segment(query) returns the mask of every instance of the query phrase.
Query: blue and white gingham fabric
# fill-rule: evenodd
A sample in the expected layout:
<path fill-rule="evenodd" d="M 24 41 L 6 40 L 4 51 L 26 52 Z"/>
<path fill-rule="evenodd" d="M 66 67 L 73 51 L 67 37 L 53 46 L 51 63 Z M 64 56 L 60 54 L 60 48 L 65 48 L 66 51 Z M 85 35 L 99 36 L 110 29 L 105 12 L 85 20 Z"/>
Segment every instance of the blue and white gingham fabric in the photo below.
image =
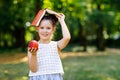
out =
<path fill-rule="evenodd" d="M 39 44 L 37 55 L 38 68 L 37 72 L 33 73 L 34 72 L 30 71 L 29 76 L 34 76 L 46 74 L 63 74 L 64 73 L 61 61 L 59 55 L 57 46 L 57 42 L 53 41 L 49 42 L 51 43 L 45 44 Z M 50 80 L 52 80 L 51 78 Z"/>
<path fill-rule="evenodd" d="M 60 74 L 48 74 L 44 75 L 32 76 L 29 77 L 29 80 L 63 80 L 62 75 Z"/>

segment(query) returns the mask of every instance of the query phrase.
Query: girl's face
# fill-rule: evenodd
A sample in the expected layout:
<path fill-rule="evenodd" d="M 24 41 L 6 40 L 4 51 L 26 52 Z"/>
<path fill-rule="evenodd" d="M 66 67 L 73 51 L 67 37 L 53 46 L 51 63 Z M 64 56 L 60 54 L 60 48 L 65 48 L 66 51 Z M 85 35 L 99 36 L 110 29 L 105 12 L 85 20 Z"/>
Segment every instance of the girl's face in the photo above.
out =
<path fill-rule="evenodd" d="M 55 26 L 54 28 L 50 20 L 42 20 L 40 24 L 40 25 L 37 30 L 40 37 L 40 40 L 47 41 L 45 40 L 50 40 L 51 38 L 51 36 L 55 30 Z"/>

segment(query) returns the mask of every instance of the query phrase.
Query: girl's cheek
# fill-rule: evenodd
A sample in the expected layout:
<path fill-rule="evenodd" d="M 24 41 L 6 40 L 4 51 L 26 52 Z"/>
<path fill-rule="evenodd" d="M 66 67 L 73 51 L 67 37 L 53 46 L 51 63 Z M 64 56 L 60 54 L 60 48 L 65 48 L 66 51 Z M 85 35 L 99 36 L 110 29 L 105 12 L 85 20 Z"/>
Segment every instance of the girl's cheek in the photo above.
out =
<path fill-rule="evenodd" d="M 42 30 L 41 28 L 38 32 L 40 33 L 44 31 Z"/>
<path fill-rule="evenodd" d="M 41 34 L 42 32 L 43 31 L 38 31 L 38 34 Z"/>
<path fill-rule="evenodd" d="M 49 33 L 53 31 L 52 30 L 48 30 Z"/>

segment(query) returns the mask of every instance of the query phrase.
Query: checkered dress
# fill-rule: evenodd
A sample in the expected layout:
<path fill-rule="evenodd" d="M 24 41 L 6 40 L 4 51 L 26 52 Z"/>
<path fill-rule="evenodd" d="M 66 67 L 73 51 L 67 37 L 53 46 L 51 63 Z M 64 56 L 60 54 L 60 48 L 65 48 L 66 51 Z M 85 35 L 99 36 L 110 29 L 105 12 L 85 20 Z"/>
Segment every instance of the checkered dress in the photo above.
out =
<path fill-rule="evenodd" d="M 39 48 L 37 53 L 38 67 L 38 71 L 34 73 L 30 71 L 29 74 L 29 76 L 46 75 L 44 74 L 63 74 L 64 73 L 61 61 L 58 53 L 57 42 L 53 41 L 49 42 L 51 43 L 45 44 L 39 44 Z"/>

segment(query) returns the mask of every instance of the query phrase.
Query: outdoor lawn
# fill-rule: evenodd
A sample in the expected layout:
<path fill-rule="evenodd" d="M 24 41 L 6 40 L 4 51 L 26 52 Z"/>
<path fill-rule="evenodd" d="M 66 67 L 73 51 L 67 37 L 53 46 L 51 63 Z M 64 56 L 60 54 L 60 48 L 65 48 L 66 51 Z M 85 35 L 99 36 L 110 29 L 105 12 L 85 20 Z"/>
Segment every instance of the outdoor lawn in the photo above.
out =
<path fill-rule="evenodd" d="M 88 52 L 63 52 L 61 55 L 62 60 L 65 72 L 64 76 L 64 80 L 120 80 L 120 49 L 108 49 L 104 52 L 95 52 L 97 51 L 91 52 L 93 51 L 88 50 Z M 5 54 L 0 54 L 0 80 L 28 80 L 28 69 L 26 53 L 9 53 L 11 54 L 3 53 Z"/>

